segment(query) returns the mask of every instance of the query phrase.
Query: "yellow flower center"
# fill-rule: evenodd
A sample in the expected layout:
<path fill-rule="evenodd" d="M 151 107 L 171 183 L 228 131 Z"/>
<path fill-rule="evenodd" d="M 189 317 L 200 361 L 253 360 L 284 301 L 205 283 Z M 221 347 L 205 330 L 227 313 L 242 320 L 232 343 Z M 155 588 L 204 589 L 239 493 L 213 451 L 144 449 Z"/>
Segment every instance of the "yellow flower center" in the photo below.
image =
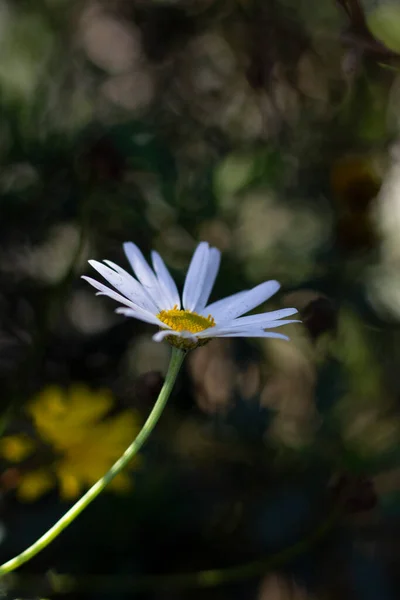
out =
<path fill-rule="evenodd" d="M 173 309 L 167 310 L 162 310 L 157 316 L 160 320 L 174 330 L 179 332 L 184 331 L 188 331 L 192 333 L 198 333 L 210 327 L 215 327 L 215 321 L 210 314 L 207 318 L 196 313 L 185 310 L 180 310 L 175 307 Z"/>
<path fill-rule="evenodd" d="M 211 314 L 206 317 L 187 310 L 181 310 L 174 306 L 174 308 L 169 310 L 163 310 L 157 315 L 158 319 L 167 325 L 173 330 L 178 332 L 187 331 L 195 334 L 215 326 L 215 322 Z M 167 341 L 173 345 L 182 349 L 188 350 L 207 343 L 208 339 L 198 340 L 196 344 L 190 340 L 171 335 L 166 337 Z"/>

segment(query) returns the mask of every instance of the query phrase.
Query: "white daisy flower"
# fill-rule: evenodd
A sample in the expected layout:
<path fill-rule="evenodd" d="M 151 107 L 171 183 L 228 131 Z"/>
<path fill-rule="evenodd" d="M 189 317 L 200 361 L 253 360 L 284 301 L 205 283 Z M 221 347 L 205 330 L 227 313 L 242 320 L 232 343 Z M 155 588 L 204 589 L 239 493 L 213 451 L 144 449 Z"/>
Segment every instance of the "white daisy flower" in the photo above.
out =
<path fill-rule="evenodd" d="M 206 343 L 213 337 L 268 337 L 288 340 L 288 336 L 266 330 L 299 321 L 283 319 L 298 312 L 296 308 L 286 308 L 269 312 L 247 316 L 242 316 L 266 301 L 279 290 L 280 284 L 273 280 L 262 283 L 251 289 L 240 292 L 207 305 L 218 272 L 220 263 L 220 251 L 205 242 L 201 242 L 196 248 L 187 273 L 181 298 L 176 285 L 161 256 L 155 250 L 151 253 L 153 269 L 150 267 L 140 250 L 133 242 L 124 243 L 124 251 L 135 275 L 134 277 L 113 262 L 106 260 L 102 263 L 91 259 L 89 263 L 113 286 L 114 290 L 89 277 L 82 277 L 99 291 L 97 295 L 107 295 L 123 305 L 116 312 L 157 326 L 161 329 L 152 337 L 157 343 L 165 339 L 173 345 L 184 350 L 189 350 Z"/>

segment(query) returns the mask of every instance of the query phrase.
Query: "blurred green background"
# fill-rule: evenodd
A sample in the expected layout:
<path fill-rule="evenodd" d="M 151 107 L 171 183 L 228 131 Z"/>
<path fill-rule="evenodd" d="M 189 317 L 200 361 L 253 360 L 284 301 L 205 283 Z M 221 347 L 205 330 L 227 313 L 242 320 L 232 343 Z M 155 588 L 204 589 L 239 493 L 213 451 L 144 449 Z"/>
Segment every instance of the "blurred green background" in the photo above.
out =
<path fill-rule="evenodd" d="M 132 239 L 147 255 L 153 247 L 161 253 L 181 287 L 192 250 L 204 239 L 223 251 L 222 267 L 212 298 L 217 299 L 269 279 L 278 279 L 283 287 L 267 308 L 298 307 L 303 323 L 285 327 L 292 340 L 217 340 L 190 353 L 163 418 L 134 465 L 43 553 L 0 584 L 3 598 L 143 599 L 382 600 L 399 598 L 400 466 L 400 142 L 400 8 L 395 0 L 0 0 L 0 372 L 2 389 L 0 456 L 0 558 L 4 562 L 33 542 L 111 465 L 136 434 L 155 401 L 168 365 L 170 346 L 152 342 L 153 327 L 115 314 L 112 300 L 97 297 L 79 275 L 90 274 L 87 259 L 109 259 L 127 268 L 121 243 Z"/>

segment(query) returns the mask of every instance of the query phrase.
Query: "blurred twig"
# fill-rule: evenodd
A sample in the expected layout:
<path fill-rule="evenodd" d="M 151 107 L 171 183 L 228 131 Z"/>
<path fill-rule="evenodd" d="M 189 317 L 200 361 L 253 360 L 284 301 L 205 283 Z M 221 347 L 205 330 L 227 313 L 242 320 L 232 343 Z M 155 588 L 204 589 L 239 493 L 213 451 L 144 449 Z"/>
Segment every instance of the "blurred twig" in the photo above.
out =
<path fill-rule="evenodd" d="M 264 575 L 268 571 L 281 567 L 310 550 L 323 540 L 333 528 L 342 514 L 342 507 L 336 506 L 325 520 L 306 538 L 272 555 L 239 565 L 225 568 L 204 570 L 195 572 L 160 575 L 138 575 L 113 577 L 108 575 L 86 575 L 82 578 L 58 573 L 51 571 L 45 577 L 19 576 L 14 575 L 3 580 L 7 591 L 30 592 L 45 594 L 62 594 L 76 592 L 99 592 L 106 593 L 131 592 L 166 591 L 217 587 Z"/>

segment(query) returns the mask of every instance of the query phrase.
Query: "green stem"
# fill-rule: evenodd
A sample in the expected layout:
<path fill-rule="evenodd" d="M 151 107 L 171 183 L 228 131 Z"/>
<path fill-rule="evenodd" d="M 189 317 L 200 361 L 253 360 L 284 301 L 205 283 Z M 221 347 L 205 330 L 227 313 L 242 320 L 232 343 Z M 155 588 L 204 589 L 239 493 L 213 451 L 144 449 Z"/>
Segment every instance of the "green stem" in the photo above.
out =
<path fill-rule="evenodd" d="M 158 398 L 149 416 L 138 435 L 120 458 L 114 464 L 107 473 L 88 490 L 84 496 L 71 507 L 48 531 L 29 547 L 17 556 L 0 566 L 0 577 L 14 570 L 31 559 L 48 545 L 69 525 L 73 522 L 76 518 L 105 488 L 127 465 L 144 444 L 158 421 L 165 407 L 172 390 L 185 355 L 183 351 L 173 348 L 168 371 L 165 381 Z"/>

